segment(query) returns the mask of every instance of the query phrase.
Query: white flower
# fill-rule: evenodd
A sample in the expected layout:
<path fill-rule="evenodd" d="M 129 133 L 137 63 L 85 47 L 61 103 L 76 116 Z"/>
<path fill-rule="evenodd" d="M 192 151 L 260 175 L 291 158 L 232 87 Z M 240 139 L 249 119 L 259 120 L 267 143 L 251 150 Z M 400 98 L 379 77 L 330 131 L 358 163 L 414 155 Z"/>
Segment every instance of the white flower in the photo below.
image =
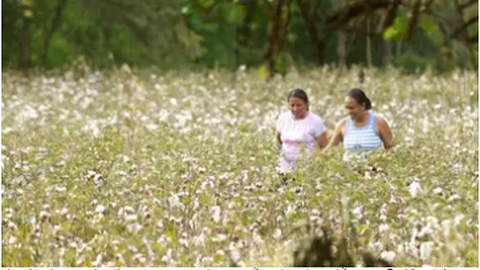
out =
<path fill-rule="evenodd" d="M 273 236 L 275 239 L 279 239 L 282 235 L 282 231 L 281 230 L 277 228 Z"/>
<path fill-rule="evenodd" d="M 95 267 L 99 266 L 102 260 L 102 256 L 103 258 L 102 254 L 98 254 L 95 261 L 92 261 L 92 265 Z"/>
<path fill-rule="evenodd" d="M 296 209 L 294 208 L 296 207 L 289 204 L 287 208 L 287 211 L 285 212 L 285 216 L 288 217 L 295 212 Z"/>
<path fill-rule="evenodd" d="M 450 220 L 445 220 L 441 222 L 441 224 L 443 231 L 443 235 L 446 239 L 450 236 L 451 226 L 452 221 Z"/>
<path fill-rule="evenodd" d="M 16 224 L 10 221 L 8 221 L 7 224 L 8 228 L 12 230 L 16 230 L 19 228 L 15 225 Z"/>
<path fill-rule="evenodd" d="M 138 253 L 134 255 L 132 259 L 134 260 L 132 261 L 137 261 L 143 264 L 144 263 L 146 262 L 146 259 L 143 254 L 139 253 Z"/>
<path fill-rule="evenodd" d="M 127 227 L 127 231 L 131 233 L 137 233 L 144 227 L 140 224 L 137 223 L 133 224 L 128 224 Z"/>
<path fill-rule="evenodd" d="M 422 190 L 420 184 L 417 182 L 415 181 L 413 182 L 409 185 L 408 189 L 413 199 L 414 198 L 415 198 L 420 190 L 420 193 Z"/>
<path fill-rule="evenodd" d="M 210 257 L 206 256 L 208 257 L 204 257 L 200 260 L 203 262 L 212 262 L 215 260 L 211 257 Z"/>
<path fill-rule="evenodd" d="M 40 213 L 40 217 L 41 219 L 46 218 L 47 218 L 51 215 L 49 213 L 43 210 L 41 210 Z"/>
<path fill-rule="evenodd" d="M 214 221 L 216 223 L 218 223 L 220 221 L 221 215 L 221 207 L 219 206 L 213 206 L 210 211 L 211 217 Z"/>
<path fill-rule="evenodd" d="M 381 232 L 386 231 L 390 228 L 389 227 L 387 224 L 381 224 L 379 227 L 379 231 Z"/>
<path fill-rule="evenodd" d="M 105 210 L 106 209 L 105 206 L 101 205 L 99 205 L 95 208 L 95 212 L 99 213 L 103 213 Z"/>
<path fill-rule="evenodd" d="M 392 251 L 383 251 L 381 254 L 381 258 L 386 261 L 390 263 L 392 263 L 396 255 L 396 253 Z"/>
<path fill-rule="evenodd" d="M 262 245 L 264 242 L 260 236 L 257 232 L 254 232 L 253 235 L 253 242 L 258 245 Z"/>
<path fill-rule="evenodd" d="M 227 238 L 227 236 L 223 234 L 219 234 L 219 235 L 213 238 L 212 241 L 215 242 L 222 242 L 226 240 Z"/>
<path fill-rule="evenodd" d="M 197 246 L 204 244 L 205 238 L 205 234 L 202 232 L 200 235 L 196 236 L 193 237 L 193 243 L 196 247 Z"/>
<path fill-rule="evenodd" d="M 9 244 L 12 245 L 16 243 L 17 242 L 17 238 L 13 236 L 11 236 L 8 241 Z"/>
<path fill-rule="evenodd" d="M 362 212 L 363 208 L 362 206 L 357 206 L 359 207 L 355 207 L 352 211 L 352 215 L 355 216 L 356 219 L 361 219 L 363 216 Z"/>
<path fill-rule="evenodd" d="M 167 252 L 167 254 L 162 257 L 161 261 L 166 263 L 169 264 L 173 264 L 174 262 L 172 256 L 172 251 L 170 248 Z"/>
<path fill-rule="evenodd" d="M 146 125 L 146 127 L 149 131 L 153 131 L 158 130 L 159 126 L 154 124 L 150 124 Z"/>
<path fill-rule="evenodd" d="M 368 245 L 373 249 L 378 251 L 382 249 L 382 243 L 378 241 L 371 243 Z"/>
<path fill-rule="evenodd" d="M 442 192 L 444 190 L 440 187 L 437 188 L 432 191 L 436 194 L 438 194 Z"/>
<path fill-rule="evenodd" d="M 430 235 L 432 232 L 431 228 L 428 226 L 424 226 L 419 233 L 418 236 L 421 238 L 427 235 Z"/>
<path fill-rule="evenodd" d="M 457 199 L 461 198 L 458 194 L 454 194 L 447 200 L 450 202 Z"/>
<path fill-rule="evenodd" d="M 431 258 L 430 257 L 432 250 L 433 246 L 433 242 L 429 241 L 427 242 L 423 242 L 420 246 L 420 257 L 423 261 L 427 261 Z"/>
<path fill-rule="evenodd" d="M 188 247 L 189 245 L 189 241 L 186 239 L 182 238 L 178 240 L 179 244 L 180 245 L 181 245 L 185 247 Z"/>
<path fill-rule="evenodd" d="M 124 218 L 125 221 L 136 221 L 138 217 L 137 216 L 136 214 L 133 214 L 129 215 L 125 215 Z"/>
<path fill-rule="evenodd" d="M 65 206 L 59 213 L 62 215 L 66 215 L 68 212 L 68 210 Z"/>
<path fill-rule="evenodd" d="M 172 207 L 181 209 L 183 211 L 185 209 L 185 205 L 183 205 L 180 201 L 178 194 L 172 193 L 168 200 L 169 203 Z"/>
<path fill-rule="evenodd" d="M 56 186 L 55 189 L 57 192 L 62 192 L 66 191 L 66 187 L 64 186 Z"/>
<path fill-rule="evenodd" d="M 83 263 L 83 258 L 80 258 L 76 260 L 75 265 L 77 265 L 77 266 Z"/>
<path fill-rule="evenodd" d="M 464 215 L 462 214 L 460 214 L 456 216 L 454 220 L 455 227 L 456 226 L 458 226 L 460 222 L 464 219 Z"/>
<path fill-rule="evenodd" d="M 163 222 L 162 219 L 159 219 L 157 223 L 157 229 L 159 229 L 163 228 L 164 224 L 163 226 Z"/>

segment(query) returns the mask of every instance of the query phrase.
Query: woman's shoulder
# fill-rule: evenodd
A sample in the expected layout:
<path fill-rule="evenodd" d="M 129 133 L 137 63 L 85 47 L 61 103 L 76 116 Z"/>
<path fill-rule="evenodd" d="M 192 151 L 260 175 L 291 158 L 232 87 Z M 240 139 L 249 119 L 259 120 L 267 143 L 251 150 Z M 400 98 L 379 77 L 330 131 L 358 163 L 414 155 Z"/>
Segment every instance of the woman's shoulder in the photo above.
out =
<path fill-rule="evenodd" d="M 292 114 L 288 111 L 284 112 L 282 112 L 278 117 L 277 122 L 282 122 L 282 123 L 286 121 L 288 121 L 288 119 L 292 117 L 291 116 L 290 114 Z"/>
<path fill-rule="evenodd" d="M 345 126 L 349 118 L 348 116 L 346 117 L 345 117 L 340 120 L 336 123 L 336 128 L 341 128 Z"/>
<path fill-rule="evenodd" d="M 371 112 L 371 115 L 373 115 L 375 119 L 375 122 L 378 123 L 382 124 L 387 122 L 385 117 L 384 115 L 379 113 L 375 113 Z"/>
<path fill-rule="evenodd" d="M 324 123 L 324 121 L 322 117 L 312 112 L 309 112 L 309 113 L 308 117 L 314 121 Z"/>
<path fill-rule="evenodd" d="M 289 111 L 285 111 L 281 113 L 280 114 L 278 117 L 279 121 L 281 119 L 283 119 L 289 116 L 290 112 Z"/>

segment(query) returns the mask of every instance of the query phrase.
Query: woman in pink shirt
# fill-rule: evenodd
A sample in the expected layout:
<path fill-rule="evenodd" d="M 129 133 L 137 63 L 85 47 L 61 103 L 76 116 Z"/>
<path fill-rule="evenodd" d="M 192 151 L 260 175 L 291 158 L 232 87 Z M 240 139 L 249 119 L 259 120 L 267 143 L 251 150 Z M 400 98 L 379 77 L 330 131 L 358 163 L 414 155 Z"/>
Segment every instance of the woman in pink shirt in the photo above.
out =
<path fill-rule="evenodd" d="M 320 149 L 324 149 L 328 143 L 326 132 L 323 119 L 319 116 L 309 111 L 309 103 L 307 94 L 302 89 L 294 89 L 287 95 L 287 102 L 289 111 L 284 113 L 279 116 L 277 124 L 277 130 L 275 138 L 274 149 L 280 154 L 279 163 L 279 169 L 281 173 L 291 173 L 295 168 L 295 160 L 300 157 L 301 153 L 300 146 L 303 145 L 308 155 L 313 154 L 317 144 Z"/>

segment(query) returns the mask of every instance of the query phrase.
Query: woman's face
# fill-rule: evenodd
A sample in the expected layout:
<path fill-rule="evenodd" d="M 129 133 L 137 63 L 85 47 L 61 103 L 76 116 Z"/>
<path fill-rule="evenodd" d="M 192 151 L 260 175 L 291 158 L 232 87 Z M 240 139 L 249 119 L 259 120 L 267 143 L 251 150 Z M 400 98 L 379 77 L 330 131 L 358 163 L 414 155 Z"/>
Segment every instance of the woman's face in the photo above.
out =
<path fill-rule="evenodd" d="M 353 98 L 347 96 L 345 99 L 345 101 L 344 105 L 347 113 L 351 118 L 353 120 L 358 119 L 359 116 L 363 115 L 363 114 L 365 111 L 365 106 L 361 104 L 360 104 Z"/>
<path fill-rule="evenodd" d="M 294 116 L 297 119 L 301 119 L 306 115 L 307 111 L 307 105 L 304 100 L 294 97 L 290 97 L 288 100 L 288 106 L 291 112 Z"/>

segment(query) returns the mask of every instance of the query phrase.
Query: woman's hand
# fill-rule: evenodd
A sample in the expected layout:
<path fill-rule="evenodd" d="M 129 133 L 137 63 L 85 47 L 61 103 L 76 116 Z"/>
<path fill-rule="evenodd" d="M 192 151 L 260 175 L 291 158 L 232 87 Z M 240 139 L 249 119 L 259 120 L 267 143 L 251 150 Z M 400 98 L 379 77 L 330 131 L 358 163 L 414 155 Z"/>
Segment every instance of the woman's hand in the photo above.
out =
<path fill-rule="evenodd" d="M 279 132 L 277 132 L 275 138 L 274 137 L 274 142 L 273 149 L 275 153 L 280 154 L 282 145 L 281 137 L 281 133 Z"/>
<path fill-rule="evenodd" d="M 344 119 L 337 123 L 337 124 L 334 131 L 329 143 L 328 144 L 323 150 L 322 153 L 325 154 L 329 151 L 329 149 L 333 147 L 333 146 L 337 146 L 341 143 L 343 139 L 343 135 L 346 123 L 346 119 Z"/>
<path fill-rule="evenodd" d="M 324 132 L 316 138 L 316 141 L 320 149 L 320 150 L 324 150 L 327 146 L 328 144 L 328 140 L 326 132 Z"/>

